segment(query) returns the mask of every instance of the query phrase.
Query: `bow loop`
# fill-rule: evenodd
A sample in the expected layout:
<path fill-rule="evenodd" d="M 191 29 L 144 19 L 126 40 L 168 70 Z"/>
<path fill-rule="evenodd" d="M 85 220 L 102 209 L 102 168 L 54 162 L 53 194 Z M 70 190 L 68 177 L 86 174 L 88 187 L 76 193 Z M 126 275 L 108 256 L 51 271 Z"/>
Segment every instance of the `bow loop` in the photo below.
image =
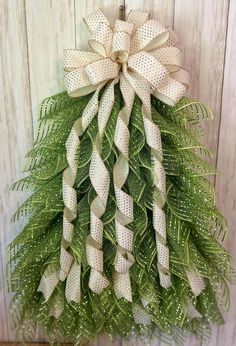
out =
<path fill-rule="evenodd" d="M 89 44 L 92 49 L 103 57 L 110 57 L 110 56 L 112 52 L 112 43 L 113 33 L 110 27 L 107 23 L 103 22 L 102 22 L 98 24 L 97 28 L 94 32 L 92 37 L 93 38 L 89 40 Z"/>
<path fill-rule="evenodd" d="M 65 75 L 64 82 L 69 95 L 72 97 L 78 97 L 89 94 L 90 93 L 96 90 L 96 86 L 91 84 L 91 82 L 84 68 L 83 67 L 78 69 L 77 69 Z"/>
<path fill-rule="evenodd" d="M 112 61 L 112 60 L 108 58 L 106 59 L 99 60 L 93 63 L 88 65 L 85 69 L 85 71 L 87 74 L 89 79 L 93 85 L 97 85 L 106 81 L 117 78 L 119 71 L 120 67 L 117 63 Z"/>
<path fill-rule="evenodd" d="M 135 30 L 141 26 L 147 21 L 148 21 L 149 17 L 150 17 L 149 13 L 136 10 L 130 10 L 129 14 L 127 16 L 126 21 L 132 23 L 134 26 L 134 30 Z"/>
<path fill-rule="evenodd" d="M 73 49 L 67 49 L 65 50 L 64 51 L 64 69 L 66 72 L 70 72 L 74 70 L 79 68 L 84 67 L 91 63 L 101 59 L 100 55 L 96 53 L 85 51 L 80 51 Z"/>
<path fill-rule="evenodd" d="M 169 33 L 167 29 L 155 19 L 153 19 L 146 22 L 140 27 L 137 29 L 131 41 L 131 54 L 133 54 L 141 50 L 150 51 L 148 50 L 153 50 L 166 43 L 168 39 L 169 35 Z"/>
<path fill-rule="evenodd" d="M 93 92 L 100 85 L 106 83 L 110 80 L 115 80 L 118 78 L 122 80 L 122 87 L 128 83 L 139 97 L 145 105 L 146 109 L 151 110 L 150 101 L 150 93 L 153 93 L 163 101 L 170 105 L 175 104 L 183 95 L 189 85 L 189 74 L 182 66 L 182 52 L 180 48 L 175 47 L 179 42 L 179 38 L 171 28 L 167 28 L 154 19 L 149 19 L 149 13 L 133 10 L 128 15 L 126 21 L 116 20 L 113 30 L 107 19 L 100 9 L 83 18 L 93 37 L 88 41 L 94 52 L 85 52 L 73 50 L 65 50 L 64 70 L 69 73 L 65 76 L 65 84 L 69 94 L 72 97 L 77 97 Z M 129 102 L 132 105 L 132 96 Z"/>
<path fill-rule="evenodd" d="M 122 64 L 122 63 L 127 62 L 129 56 L 130 50 L 131 36 L 133 29 L 133 24 L 128 22 L 125 22 L 120 20 L 116 20 L 114 28 L 113 43 L 112 51 L 113 53 L 113 58 Z"/>
<path fill-rule="evenodd" d="M 146 52 L 140 52 L 136 54 L 132 56 L 131 56 L 128 62 L 128 67 L 132 70 L 136 72 L 150 83 L 151 86 L 155 89 L 159 88 L 158 87 L 168 75 L 169 74 L 167 69 L 153 57 L 153 56 Z"/>
<path fill-rule="evenodd" d="M 101 10 L 102 9 L 97 9 L 97 10 L 91 13 L 85 17 L 83 18 L 86 25 L 88 29 L 91 33 L 94 33 L 97 29 L 97 28 L 100 23 L 104 23 L 108 25 L 109 25 L 109 21 L 108 20 Z"/>
<path fill-rule="evenodd" d="M 163 47 L 151 52 L 151 55 L 155 57 L 157 61 L 158 61 L 163 65 L 171 72 L 175 72 L 179 70 L 182 62 L 182 53 L 180 49 L 176 47 Z"/>

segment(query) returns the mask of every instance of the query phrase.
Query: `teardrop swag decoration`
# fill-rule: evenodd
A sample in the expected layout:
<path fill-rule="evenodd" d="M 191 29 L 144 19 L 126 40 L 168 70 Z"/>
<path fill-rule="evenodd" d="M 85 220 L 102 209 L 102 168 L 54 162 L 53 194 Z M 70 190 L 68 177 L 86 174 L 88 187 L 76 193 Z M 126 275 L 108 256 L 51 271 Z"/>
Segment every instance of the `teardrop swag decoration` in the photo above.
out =
<path fill-rule="evenodd" d="M 84 20 L 92 36 L 89 41 L 90 51 L 65 50 L 65 84 L 67 91 L 47 99 L 42 104 L 38 134 L 34 147 L 28 155 L 26 169 L 32 174 L 13 185 L 15 189 L 33 189 L 34 193 L 17 211 L 13 220 L 29 213 L 30 219 L 20 235 L 10 245 L 10 287 L 17 292 L 11 306 L 16 325 L 23 337 L 30 339 L 34 321 L 43 325 L 52 343 L 68 339 L 76 344 L 95 338 L 102 329 L 113 335 L 119 334 L 123 336 L 142 335 L 151 336 L 154 330 L 159 330 L 160 337 L 168 335 L 177 342 L 181 341 L 180 331 L 189 330 L 204 337 L 210 321 L 219 324 L 223 322 L 217 303 L 228 307 L 228 288 L 225 280 L 232 281 L 232 270 L 230 257 L 218 241 L 225 233 L 226 227 L 225 220 L 215 207 L 214 192 L 203 176 L 215 173 L 213 169 L 197 155 L 210 153 L 197 141 L 198 129 L 196 123 L 211 116 L 209 109 L 200 103 L 189 100 L 183 96 L 189 84 L 189 73 L 182 67 L 182 52 L 177 34 L 170 28 L 166 28 L 155 19 L 150 19 L 148 13 L 132 10 L 124 21 L 116 20 L 113 29 L 100 9 L 88 15 Z"/>

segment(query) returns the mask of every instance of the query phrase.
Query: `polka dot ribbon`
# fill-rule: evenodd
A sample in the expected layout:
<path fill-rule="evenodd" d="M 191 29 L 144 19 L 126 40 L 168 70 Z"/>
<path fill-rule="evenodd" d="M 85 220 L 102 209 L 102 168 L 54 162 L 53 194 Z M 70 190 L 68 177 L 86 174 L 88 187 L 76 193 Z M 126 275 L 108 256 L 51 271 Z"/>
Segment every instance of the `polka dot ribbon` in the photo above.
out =
<path fill-rule="evenodd" d="M 95 197 L 90 206 L 90 233 L 86 241 L 87 261 L 91 268 L 90 273 L 89 286 L 92 291 L 99 294 L 109 283 L 103 272 L 103 253 L 102 249 L 103 229 L 101 218 L 106 209 L 106 205 L 109 191 L 110 179 L 108 172 L 100 156 L 100 145 L 107 122 L 114 104 L 114 87 L 118 82 L 125 103 L 118 115 L 116 126 L 114 142 L 119 152 L 113 171 L 113 181 L 117 206 L 115 219 L 117 243 L 117 253 L 114 265 L 114 287 L 117 298 L 123 297 L 132 302 L 132 296 L 129 271 L 135 260 L 132 254 L 133 246 L 133 232 L 128 226 L 133 220 L 133 199 L 122 189 L 129 174 L 129 134 L 128 125 L 135 94 L 142 100 L 142 110 L 147 144 L 151 148 L 153 159 L 153 175 L 155 187 L 153 198 L 153 224 L 156 234 L 157 254 L 157 265 L 161 286 L 168 288 L 171 284 L 169 269 L 169 254 L 166 242 L 165 215 L 162 209 L 165 198 L 165 174 L 162 164 L 162 152 L 160 130 L 152 120 L 151 109 L 151 94 L 171 106 L 181 99 L 189 85 L 189 73 L 182 66 L 182 53 L 177 35 L 171 28 L 165 27 L 155 19 L 150 19 L 148 13 L 132 10 L 128 15 L 125 21 L 116 20 L 113 29 L 102 11 L 99 9 L 83 18 L 92 36 L 89 41 L 90 51 L 81 51 L 70 49 L 65 50 L 64 68 L 66 73 L 64 80 L 69 96 L 78 97 L 94 92 L 92 97 L 82 115 L 73 126 L 66 145 L 68 166 L 63 175 L 63 198 L 65 206 L 64 213 L 63 235 L 60 260 L 60 270 L 56 273 L 51 270 L 48 278 L 44 275 L 39 289 L 49 298 L 59 280 L 66 280 L 66 292 L 68 301 L 80 302 L 80 265 L 74 257 L 70 249 L 74 229 L 73 221 L 76 217 L 76 194 L 73 186 L 76 174 L 76 166 L 75 155 L 80 143 L 79 138 L 88 127 L 94 116 L 98 117 L 98 134 L 91 161 L 90 172 L 90 179 L 96 193 Z M 140 315 L 141 306 L 136 317 L 136 321 L 145 317 Z M 105 88 L 100 100 L 98 102 L 99 92 L 104 86 Z M 157 197 L 162 195 L 162 203 Z"/>

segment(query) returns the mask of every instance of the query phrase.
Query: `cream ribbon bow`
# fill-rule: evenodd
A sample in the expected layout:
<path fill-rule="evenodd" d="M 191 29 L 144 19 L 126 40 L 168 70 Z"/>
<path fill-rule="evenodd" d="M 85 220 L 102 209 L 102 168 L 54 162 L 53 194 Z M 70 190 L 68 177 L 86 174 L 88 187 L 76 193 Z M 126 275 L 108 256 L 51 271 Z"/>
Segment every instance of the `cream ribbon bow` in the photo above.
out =
<path fill-rule="evenodd" d="M 120 77 L 122 75 L 127 78 L 134 90 L 143 102 L 147 109 L 150 111 L 150 97 L 146 97 L 151 93 L 168 105 L 174 105 L 184 94 L 189 84 L 189 73 L 181 66 L 182 60 L 182 53 L 180 48 L 176 47 L 179 40 L 174 31 L 161 25 L 156 19 L 149 19 L 149 14 L 144 12 L 132 10 L 127 17 L 126 21 L 116 20 L 113 31 L 108 21 L 100 9 L 83 18 L 92 36 L 88 43 L 94 52 L 71 50 L 65 50 L 65 63 L 64 67 L 65 71 L 70 72 L 64 78 L 66 89 L 71 97 L 76 97 L 88 94 L 97 89 L 98 85 Z M 140 88 L 144 84 L 148 86 L 145 91 Z"/>
<path fill-rule="evenodd" d="M 88 127 L 93 118 L 97 115 L 99 132 L 91 161 L 89 174 L 91 182 L 96 192 L 96 196 L 90 205 L 90 234 L 86 241 L 87 261 L 91 268 L 89 286 L 93 292 L 100 293 L 109 283 L 103 272 L 103 254 L 102 250 L 103 226 L 101 218 L 106 209 L 110 183 L 109 174 L 100 156 L 100 145 L 114 102 L 114 86 L 119 82 L 124 102 L 124 106 L 119 113 L 116 126 L 114 142 L 120 153 L 113 170 L 113 178 L 117 208 L 115 219 L 117 243 L 117 254 L 115 262 L 113 279 L 115 292 L 118 298 L 123 297 L 132 302 L 132 294 L 129 273 L 129 269 L 135 260 L 132 254 L 133 244 L 133 231 L 127 227 L 133 220 L 133 202 L 131 197 L 122 189 L 129 174 L 129 134 L 128 125 L 134 99 L 136 93 L 141 100 L 144 125 L 147 144 L 150 146 L 153 158 L 153 172 L 155 188 L 153 198 L 153 225 L 156 233 L 157 255 L 157 265 L 161 285 L 167 289 L 171 284 L 169 269 L 169 252 L 166 243 L 166 235 L 165 214 L 162 208 L 165 201 L 165 174 L 162 164 L 162 150 L 160 130 L 152 120 L 150 95 L 152 94 L 165 103 L 172 106 L 184 95 L 189 83 L 189 74 L 182 66 L 182 54 L 181 49 L 177 47 L 179 40 L 174 31 L 161 25 L 156 19 L 149 19 L 149 14 L 144 12 L 132 10 L 127 17 L 126 21 L 116 20 L 113 30 L 103 12 L 99 9 L 83 19 L 92 35 L 89 44 L 92 51 L 65 50 L 64 68 L 67 73 L 64 80 L 69 96 L 78 97 L 94 92 L 81 117 L 75 122 L 66 144 L 68 166 L 63 175 L 63 199 L 65 205 L 63 227 L 63 235 L 60 260 L 60 271 L 49 276 L 44 275 L 39 288 L 48 300 L 56 285 L 57 281 L 66 279 L 66 300 L 80 302 L 80 277 L 81 267 L 72 254 L 70 247 L 73 238 L 74 226 L 72 222 L 76 217 L 77 202 L 74 184 L 76 173 L 76 153 L 80 143 L 79 138 Z M 135 316 L 136 321 L 145 319 L 146 315 L 139 318 L 142 307 L 138 307 L 139 315 Z M 163 204 L 156 201 L 156 194 L 163 196 Z M 106 86 L 99 102 L 99 91 Z"/>

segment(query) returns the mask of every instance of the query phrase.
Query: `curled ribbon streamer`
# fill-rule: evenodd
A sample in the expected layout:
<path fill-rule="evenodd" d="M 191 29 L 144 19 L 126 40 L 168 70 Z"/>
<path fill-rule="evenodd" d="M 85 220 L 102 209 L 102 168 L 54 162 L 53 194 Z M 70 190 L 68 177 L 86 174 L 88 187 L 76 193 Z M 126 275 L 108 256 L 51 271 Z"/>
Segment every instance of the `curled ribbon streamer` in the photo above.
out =
<path fill-rule="evenodd" d="M 63 171 L 63 200 L 65 204 L 63 219 L 63 238 L 61 243 L 60 264 L 60 271 L 58 272 L 49 265 L 44 274 L 41 280 L 38 290 L 44 294 L 45 300 L 48 300 L 53 292 L 59 280 L 64 281 L 67 277 L 66 286 L 66 298 L 68 302 L 72 301 L 79 302 L 81 297 L 80 288 L 80 280 L 81 266 L 70 253 L 69 250 L 70 245 L 73 238 L 74 226 L 71 222 L 76 217 L 77 203 L 76 194 L 73 188 L 74 183 L 77 170 L 77 163 L 75 159 L 78 148 L 80 143 L 79 138 L 87 128 L 97 113 L 98 109 L 98 99 L 99 93 L 103 85 L 101 84 L 93 95 L 85 108 L 81 117 L 76 120 L 68 137 L 66 144 L 66 152 L 68 164 L 69 166 Z M 54 311 L 54 313 L 55 318 L 59 318 L 58 311 Z M 68 71 L 70 68 L 68 63 Z"/>
<path fill-rule="evenodd" d="M 87 261 L 91 268 L 90 276 L 89 281 L 89 286 L 92 291 L 96 293 L 101 293 L 104 288 L 108 286 L 109 282 L 103 274 L 103 254 L 102 250 L 103 234 L 103 223 L 101 218 L 105 211 L 109 189 L 110 179 L 109 174 L 96 148 L 95 147 L 92 157 L 91 161 L 89 174 L 92 186 L 93 186 L 97 194 L 97 195 L 92 202 L 90 207 L 91 211 L 90 216 L 90 234 L 87 239 L 86 247 L 87 253 Z"/>
<path fill-rule="evenodd" d="M 132 300 L 129 273 L 129 269 L 134 261 L 132 254 L 132 231 L 127 227 L 133 218 L 133 202 L 129 195 L 122 190 L 129 173 L 128 154 L 128 126 L 135 93 L 140 98 L 143 104 L 143 116 L 147 143 L 152 150 L 154 179 L 156 188 L 154 193 L 153 222 L 156 233 L 158 260 L 158 267 L 161 285 L 168 288 L 171 283 L 169 273 L 169 255 L 166 243 L 165 224 L 165 215 L 162 209 L 165 194 L 165 172 L 161 164 L 162 154 L 160 132 L 157 126 L 152 122 L 150 95 L 152 94 L 168 105 L 173 105 L 184 95 L 189 83 L 189 74 L 182 66 L 182 52 L 178 46 L 179 40 L 174 31 L 161 25 L 156 19 L 149 19 L 149 13 L 131 10 L 125 21 L 117 20 L 113 29 L 103 13 L 100 9 L 84 18 L 86 24 L 93 37 L 88 41 L 92 51 L 65 50 L 65 85 L 69 95 L 74 98 L 94 92 L 92 97 L 81 117 L 75 122 L 68 139 L 66 147 L 67 152 L 68 166 L 63 175 L 63 199 L 65 204 L 63 228 L 63 235 L 60 260 L 60 279 L 67 280 L 66 284 L 67 300 L 80 301 L 79 277 L 77 287 L 71 284 L 75 274 L 80 277 L 80 269 L 70 249 L 74 228 L 72 221 L 76 218 L 76 195 L 73 186 L 76 170 L 75 154 L 79 147 L 79 138 L 84 132 L 93 118 L 97 113 L 99 132 L 92 156 L 90 170 L 90 180 L 97 194 L 91 204 L 90 233 L 86 241 L 87 257 L 88 262 L 91 267 L 89 286 L 94 292 L 99 293 L 110 283 L 103 274 L 103 254 L 102 249 L 103 227 L 101 219 L 106 207 L 110 181 L 109 174 L 99 154 L 99 144 L 102 140 L 103 134 L 114 103 L 114 85 L 119 82 L 121 91 L 124 101 L 124 106 L 119 113 L 116 126 L 114 142 L 119 152 L 119 156 L 113 170 L 114 185 L 117 203 L 117 210 L 115 218 L 117 243 L 117 254 L 115 263 L 114 284 L 117 296 Z M 99 103 L 98 101 L 99 91 L 106 85 L 105 90 Z M 44 288 L 45 298 L 53 290 Z M 159 193 L 164 198 L 162 203 L 155 197 Z"/>
<path fill-rule="evenodd" d="M 39 288 L 38 286 L 38 291 L 43 293 L 45 300 L 48 301 L 59 281 L 59 273 L 56 269 L 54 265 L 51 262 L 47 267 L 40 281 Z"/>
<path fill-rule="evenodd" d="M 206 284 L 202 276 L 198 273 L 190 272 L 191 271 L 186 271 L 186 273 L 191 289 L 195 296 L 197 296 L 203 291 L 206 286 Z"/>
<path fill-rule="evenodd" d="M 99 154 L 100 146 L 105 128 L 115 100 L 114 89 L 115 84 L 118 82 L 118 78 L 109 83 L 102 96 L 98 110 L 98 123 L 99 133 L 97 137 L 91 161 L 89 173 L 90 180 L 93 187 L 97 194 L 97 195 L 92 202 L 90 207 L 91 211 L 90 216 L 90 234 L 87 238 L 86 246 L 87 258 L 87 262 L 91 268 L 89 282 L 90 289 L 95 293 L 101 293 L 103 289 L 109 285 L 109 280 L 103 275 L 103 253 L 102 249 L 103 237 L 103 223 L 101 218 L 106 209 L 107 200 L 109 191 L 110 179 L 109 173 Z"/>
<path fill-rule="evenodd" d="M 117 253 L 115 261 L 115 271 L 113 275 L 114 283 L 114 288 L 117 298 L 125 298 L 129 301 L 132 301 L 131 283 L 130 282 L 129 270 L 134 262 L 134 258 L 132 254 L 133 242 L 133 232 L 129 229 L 126 226 L 133 221 L 133 201 L 131 197 L 128 193 L 122 190 L 129 173 L 129 165 L 128 161 L 129 157 L 129 131 L 128 127 L 130 115 L 135 95 L 134 90 L 130 88 L 128 81 L 124 76 L 121 76 L 120 81 L 122 94 L 125 104 L 118 115 L 115 132 L 114 142 L 120 153 L 113 170 L 113 179 L 116 198 L 118 208 L 115 216 L 116 236 L 118 245 L 117 248 Z M 127 27 L 131 30 L 130 26 Z"/>
<path fill-rule="evenodd" d="M 142 306 L 138 304 L 133 304 L 132 309 L 134 320 L 136 324 L 140 324 L 149 325 L 151 324 L 151 319 L 149 315 L 145 309 L 151 301 L 150 299 L 150 301 L 144 298 L 141 298 L 141 300 Z"/>
<path fill-rule="evenodd" d="M 206 286 L 206 284 L 203 278 L 199 273 L 195 273 L 191 271 L 186 271 L 186 273 L 191 289 L 195 296 L 198 296 L 203 291 Z M 190 298 L 188 298 L 187 301 L 188 307 L 188 311 L 187 313 L 188 317 L 190 320 L 194 318 L 201 318 L 202 316 L 199 312 L 195 307 L 192 302 Z"/>
<path fill-rule="evenodd" d="M 153 195 L 153 226 L 155 230 L 156 239 L 157 255 L 157 264 L 159 273 L 160 283 L 161 286 L 167 288 L 171 286 L 171 283 L 169 269 L 169 250 L 166 244 L 166 228 L 165 213 L 162 208 L 164 204 L 165 200 L 166 186 L 166 177 L 164 169 L 161 163 L 162 159 L 162 149 L 161 136 L 160 131 L 156 124 L 151 120 L 151 114 L 145 110 L 145 108 L 143 105 L 142 109 L 144 121 L 144 125 L 147 143 L 151 149 L 152 153 L 153 161 L 153 178 L 155 187 Z M 158 194 L 162 198 L 156 198 Z"/>

